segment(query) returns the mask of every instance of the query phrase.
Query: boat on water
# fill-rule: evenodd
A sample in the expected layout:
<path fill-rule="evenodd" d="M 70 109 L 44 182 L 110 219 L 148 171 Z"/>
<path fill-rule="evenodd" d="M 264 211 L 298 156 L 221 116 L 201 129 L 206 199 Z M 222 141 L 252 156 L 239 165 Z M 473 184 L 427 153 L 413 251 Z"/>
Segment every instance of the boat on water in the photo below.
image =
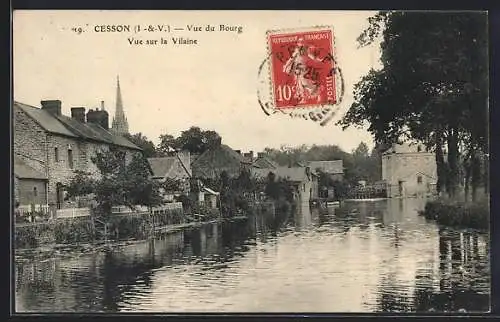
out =
<path fill-rule="evenodd" d="M 326 206 L 329 207 L 331 207 L 340 206 L 340 202 L 338 201 L 328 201 L 330 202 L 326 202 Z"/>
<path fill-rule="evenodd" d="M 387 198 L 368 198 L 364 199 L 344 199 L 344 201 L 349 202 L 373 202 L 378 201 L 387 200 Z"/>

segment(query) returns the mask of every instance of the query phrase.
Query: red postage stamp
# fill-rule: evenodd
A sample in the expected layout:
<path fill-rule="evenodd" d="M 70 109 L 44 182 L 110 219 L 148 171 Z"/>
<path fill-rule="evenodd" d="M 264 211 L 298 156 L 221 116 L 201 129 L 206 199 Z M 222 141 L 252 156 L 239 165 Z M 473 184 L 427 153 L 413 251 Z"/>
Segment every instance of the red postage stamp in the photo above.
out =
<path fill-rule="evenodd" d="M 292 31 L 271 31 L 267 33 L 268 48 L 270 57 L 271 93 L 275 109 L 286 109 L 331 106 L 337 103 L 337 95 L 335 71 L 336 66 L 333 28 L 327 27 L 317 27 Z"/>

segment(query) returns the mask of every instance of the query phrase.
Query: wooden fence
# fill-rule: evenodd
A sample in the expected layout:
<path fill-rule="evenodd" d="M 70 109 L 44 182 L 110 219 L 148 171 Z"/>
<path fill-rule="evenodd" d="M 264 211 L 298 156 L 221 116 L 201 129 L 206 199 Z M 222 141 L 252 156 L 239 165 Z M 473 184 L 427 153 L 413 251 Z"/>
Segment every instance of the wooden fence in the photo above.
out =
<path fill-rule="evenodd" d="M 41 221 L 46 221 L 47 219 L 66 218 L 73 218 L 90 216 L 91 213 L 90 208 L 86 207 L 80 208 L 73 208 L 57 209 L 48 205 L 39 204 L 37 205 L 21 205 L 16 209 L 17 215 L 16 220 L 23 222 L 24 221 L 30 222 Z M 117 206 L 112 208 L 112 215 L 122 215 L 142 213 L 149 213 L 149 208 L 145 206 L 137 206 L 134 210 L 124 206 Z M 151 209 L 153 214 L 161 214 L 167 212 L 167 211 L 178 210 L 182 212 L 182 203 L 178 202 L 173 203 L 168 203 Z"/>

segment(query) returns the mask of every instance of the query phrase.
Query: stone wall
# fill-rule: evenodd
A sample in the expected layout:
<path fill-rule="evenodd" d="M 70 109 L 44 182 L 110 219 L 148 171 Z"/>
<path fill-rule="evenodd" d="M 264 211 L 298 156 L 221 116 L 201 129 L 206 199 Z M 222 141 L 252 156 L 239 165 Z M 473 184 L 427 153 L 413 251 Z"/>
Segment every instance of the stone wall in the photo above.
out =
<path fill-rule="evenodd" d="M 47 134 L 42 127 L 22 111 L 21 109 L 14 105 L 14 131 L 13 135 L 14 139 L 14 153 L 29 166 L 47 175 L 48 168 L 47 165 L 47 155 L 46 151 L 47 147 Z"/>
<path fill-rule="evenodd" d="M 53 204 L 57 202 L 56 188 L 58 183 L 62 184 L 66 184 L 75 176 L 75 170 L 85 170 L 85 164 L 83 160 L 81 160 L 82 151 L 85 147 L 84 143 L 73 138 L 49 134 L 48 137 L 48 163 L 49 173 L 48 196 L 49 204 Z M 70 168 L 69 155 L 69 150 L 72 150 L 73 162 L 73 166 Z M 63 199 L 61 206 L 63 208 L 69 206 Z M 58 157 L 56 158 L 55 148 L 58 152 Z"/>
<path fill-rule="evenodd" d="M 437 169 L 434 154 L 425 152 L 417 153 L 412 152 L 408 153 L 395 153 L 382 156 L 382 167 L 383 179 L 387 181 L 388 187 L 388 193 L 390 197 L 403 196 L 411 196 L 428 193 L 431 193 L 437 180 Z M 402 182 L 401 189 L 399 184 L 400 180 Z"/>

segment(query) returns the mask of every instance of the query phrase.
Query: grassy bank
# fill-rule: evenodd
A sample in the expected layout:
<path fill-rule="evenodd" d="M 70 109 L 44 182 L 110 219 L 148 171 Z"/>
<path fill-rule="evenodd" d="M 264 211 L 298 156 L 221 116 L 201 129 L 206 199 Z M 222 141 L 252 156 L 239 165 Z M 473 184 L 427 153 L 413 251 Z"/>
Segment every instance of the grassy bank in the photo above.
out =
<path fill-rule="evenodd" d="M 36 259 L 41 260 L 54 257 L 67 258 L 73 258 L 85 254 L 110 251 L 125 246 L 140 243 L 142 243 L 148 239 L 160 235 L 174 233 L 187 230 L 196 229 L 208 224 L 215 223 L 244 221 L 249 218 L 246 216 L 237 216 L 218 220 L 203 221 L 189 223 L 173 224 L 167 226 L 157 227 L 154 232 L 143 239 L 115 240 L 111 239 L 106 242 L 102 240 L 94 240 L 86 242 L 72 243 L 63 243 L 59 244 L 55 243 L 42 245 L 36 242 L 29 244 L 23 244 L 24 247 L 16 248 L 15 253 L 16 261 L 23 261 Z"/>
<path fill-rule="evenodd" d="M 41 246 L 56 244 L 72 244 L 77 245 L 81 243 L 90 243 L 97 242 L 104 239 L 112 240 L 141 239 L 148 237 L 154 228 L 179 224 L 182 220 L 183 215 L 181 210 L 170 210 L 163 213 L 153 215 L 140 213 L 123 215 L 113 215 L 108 218 L 107 236 L 103 234 L 103 227 L 97 229 L 96 224 L 91 217 L 61 218 L 50 220 L 45 222 L 27 223 L 19 223 L 15 225 L 14 238 L 14 245 L 15 249 L 34 248 Z"/>
<path fill-rule="evenodd" d="M 442 225 L 457 227 L 469 228 L 483 230 L 488 230 L 489 228 L 490 217 L 489 202 L 488 200 L 484 200 L 474 203 L 470 203 L 447 200 L 441 200 L 440 199 L 427 202 L 423 214 L 428 219 L 433 220 Z"/>

